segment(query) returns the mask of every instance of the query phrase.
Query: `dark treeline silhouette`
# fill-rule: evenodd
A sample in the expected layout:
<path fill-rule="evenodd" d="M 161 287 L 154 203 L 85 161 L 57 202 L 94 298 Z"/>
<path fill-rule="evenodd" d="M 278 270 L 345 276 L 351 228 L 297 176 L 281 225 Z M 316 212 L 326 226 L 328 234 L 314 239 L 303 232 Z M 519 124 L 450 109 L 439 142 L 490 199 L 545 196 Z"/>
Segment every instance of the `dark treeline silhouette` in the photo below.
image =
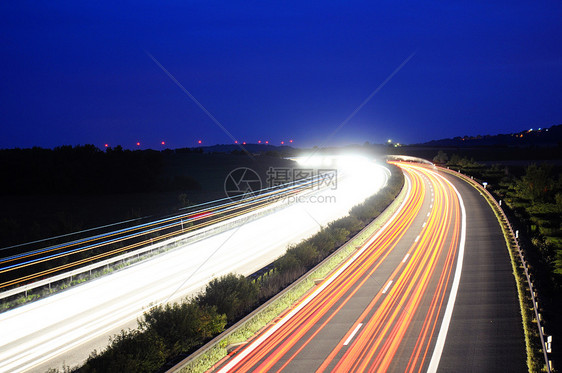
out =
<path fill-rule="evenodd" d="M 8 149 L 0 150 L 0 171 L 3 181 L 0 185 L 0 194 L 98 194 L 185 190 L 200 189 L 198 182 L 187 176 L 177 175 L 170 177 L 163 174 L 164 165 L 162 152 L 150 150 L 136 151 L 124 150 L 119 146 L 102 151 L 93 145 L 61 146 L 50 150 L 37 147 L 29 149 Z"/>

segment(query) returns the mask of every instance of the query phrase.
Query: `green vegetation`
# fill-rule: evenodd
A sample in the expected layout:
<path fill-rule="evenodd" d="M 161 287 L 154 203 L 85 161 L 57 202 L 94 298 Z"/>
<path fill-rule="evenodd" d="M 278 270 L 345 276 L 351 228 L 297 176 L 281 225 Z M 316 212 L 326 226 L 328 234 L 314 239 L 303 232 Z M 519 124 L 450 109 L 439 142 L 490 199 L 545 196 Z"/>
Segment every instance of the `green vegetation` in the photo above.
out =
<path fill-rule="evenodd" d="M 562 317 L 559 311 L 562 304 L 562 176 L 560 168 L 548 163 L 538 165 L 532 164 L 525 166 L 509 166 L 495 165 L 488 167 L 473 161 L 453 155 L 446 165 L 450 168 L 472 176 L 479 182 L 488 182 L 487 188 L 497 200 L 501 200 L 503 209 L 511 222 L 519 232 L 519 241 L 525 255 L 533 280 L 533 285 L 537 289 L 540 311 L 543 316 L 541 323 L 548 335 L 553 335 L 555 341 L 562 336 Z M 529 368 L 533 371 L 543 366 L 542 350 L 526 279 L 522 273 L 521 264 L 517 255 L 513 254 L 514 242 L 508 242 L 518 288 L 526 334 L 527 342 Z M 555 360 L 557 355 L 553 353 L 550 359 Z"/>
<path fill-rule="evenodd" d="M 329 256 L 328 267 L 319 270 L 318 275 L 324 276 L 353 251 L 353 245 L 347 245 L 347 250 L 330 256 L 341 246 L 375 218 L 391 203 L 402 189 L 404 179 L 400 170 L 391 165 L 392 175 L 387 186 L 378 193 L 352 209 L 349 216 L 335 221 L 314 236 L 296 245 L 290 247 L 285 254 L 274 262 L 271 270 L 254 279 L 230 274 L 211 281 L 201 295 L 177 303 L 157 306 L 147 311 L 139 322 L 139 327 L 135 330 L 123 331 L 112 339 L 108 347 L 101 352 L 94 351 L 84 366 L 72 370 L 87 372 L 119 371 L 124 372 L 150 372 L 158 369 L 167 361 L 181 355 L 189 354 L 209 340 L 223 331 L 227 325 L 231 325 L 292 283 L 317 264 Z M 233 333 L 235 340 L 245 340 L 289 306 L 313 285 L 313 281 L 308 278 L 296 286 L 301 291 L 285 293 L 280 298 L 276 298 L 271 308 L 245 324 L 244 328 Z M 226 345 L 222 341 L 217 350 L 210 351 L 212 360 L 224 355 Z M 207 363 L 196 363 L 208 366 L 209 354 L 204 359 Z"/>
<path fill-rule="evenodd" d="M 258 284 L 242 276 L 238 276 L 234 274 L 229 274 L 219 279 L 214 279 L 208 284 L 204 293 L 197 297 L 197 301 L 199 304 L 211 307 L 215 307 L 220 314 L 224 314 L 228 320 L 236 320 L 248 313 L 258 301 L 258 296 L 259 288 Z"/>
<path fill-rule="evenodd" d="M 226 324 L 226 316 L 218 313 L 215 307 L 202 306 L 192 299 L 170 305 L 158 306 L 145 313 L 142 321 L 139 321 L 139 328 L 135 330 L 122 331 L 111 339 L 109 346 L 102 353 L 92 352 L 85 365 L 80 368 L 80 372 L 153 372 L 159 369 L 170 356 L 174 356 L 182 352 L 189 351 L 203 343 L 223 330 Z"/>

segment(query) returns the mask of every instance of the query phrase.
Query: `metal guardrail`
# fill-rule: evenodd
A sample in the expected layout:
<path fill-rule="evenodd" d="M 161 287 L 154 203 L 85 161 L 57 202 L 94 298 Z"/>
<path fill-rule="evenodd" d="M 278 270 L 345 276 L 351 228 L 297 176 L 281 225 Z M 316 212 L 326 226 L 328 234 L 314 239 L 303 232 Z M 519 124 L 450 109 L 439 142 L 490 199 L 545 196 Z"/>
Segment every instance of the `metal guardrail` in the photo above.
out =
<path fill-rule="evenodd" d="M 200 228 L 182 235 L 160 242 L 150 244 L 142 248 L 114 257 L 50 277 L 11 289 L 0 293 L 0 300 L 19 294 L 24 293 L 27 297 L 27 292 L 40 287 L 47 286 L 53 283 L 117 263 L 133 257 L 142 255 L 148 252 L 158 250 L 166 246 L 184 244 L 202 239 L 210 235 L 219 233 L 234 227 L 278 210 L 288 206 L 277 202 L 269 206 L 264 210 L 253 211 L 249 213 L 217 223 L 207 227 Z"/>
<path fill-rule="evenodd" d="M 488 198 L 488 200 L 493 201 L 494 205 L 505 221 L 510 233 L 510 237 L 514 243 L 521 261 L 527 281 L 527 283 L 532 301 L 539 334 L 545 361 L 546 368 L 548 373 L 551 373 L 551 363 L 548 357 L 548 351 L 550 350 L 551 338 L 548 339 L 548 342 L 545 342 L 544 328 L 541 324 L 541 318 L 538 305 L 538 301 L 536 299 L 535 292 L 528 267 L 527 262 L 526 262 L 521 248 L 518 242 L 518 234 L 514 230 L 502 207 L 488 190 L 477 182 L 462 173 L 453 171 L 447 168 L 439 167 L 437 168 L 441 170 L 455 175 L 465 180 L 471 184 L 477 187 L 479 191 L 485 193 Z"/>
<path fill-rule="evenodd" d="M 28 291 L 44 286 L 48 286 L 59 281 L 86 273 L 101 268 L 121 262 L 135 256 L 139 256 L 152 251 L 159 250 L 164 247 L 174 245 L 184 245 L 233 228 L 249 221 L 257 219 L 292 205 L 287 198 L 279 198 L 278 200 L 258 210 L 255 210 L 245 214 L 219 222 L 207 227 L 202 227 L 170 239 L 155 243 L 151 243 L 139 249 L 114 257 L 50 277 L 14 288 L 6 291 L 0 292 L 0 300 L 19 294 L 23 293 L 27 296 Z M 304 195 L 318 194 L 321 190 L 313 190 L 311 191 L 303 191 Z"/>

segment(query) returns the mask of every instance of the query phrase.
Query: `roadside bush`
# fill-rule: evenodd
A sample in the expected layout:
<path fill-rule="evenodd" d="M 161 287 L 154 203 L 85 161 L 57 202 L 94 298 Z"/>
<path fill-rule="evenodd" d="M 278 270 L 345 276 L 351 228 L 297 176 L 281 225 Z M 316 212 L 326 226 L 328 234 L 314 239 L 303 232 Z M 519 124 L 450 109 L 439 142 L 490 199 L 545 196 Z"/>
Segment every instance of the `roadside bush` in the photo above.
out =
<path fill-rule="evenodd" d="M 311 243 L 306 241 L 291 247 L 287 251 L 287 256 L 293 255 L 304 268 L 310 268 L 317 263 L 320 256 L 320 254 L 315 246 Z"/>
<path fill-rule="evenodd" d="M 249 279 L 245 277 L 233 274 L 229 274 L 218 279 L 214 279 L 207 285 L 204 293 L 197 297 L 197 301 L 200 305 L 211 306 L 215 306 L 218 313 L 225 314 L 227 318 L 228 322 L 234 322 L 249 311 L 258 302 L 259 285 L 253 282 Z"/>
<path fill-rule="evenodd" d="M 349 233 L 349 237 L 359 232 L 363 227 L 362 223 L 357 217 L 350 215 L 332 222 L 327 225 L 331 229 L 341 228 L 347 230 Z"/>
<path fill-rule="evenodd" d="M 304 273 L 304 267 L 297 257 L 296 257 L 294 253 L 287 253 L 275 261 L 274 266 L 277 272 L 291 274 L 296 273 L 300 274 Z"/>
<path fill-rule="evenodd" d="M 165 362 L 167 357 L 165 345 L 161 337 L 152 331 L 134 330 L 130 330 L 126 331 L 122 330 L 120 334 L 114 336 L 106 350 L 99 354 L 95 351 L 91 354 L 86 363 L 80 370 L 82 372 L 142 372 L 152 372 L 160 368 Z"/>
<path fill-rule="evenodd" d="M 226 315 L 218 313 L 216 306 L 201 306 L 192 300 L 179 303 L 161 305 L 152 309 L 144 314 L 144 320 L 139 322 L 139 328 L 153 332 L 162 337 L 168 355 L 173 356 L 189 351 L 197 347 L 215 335 L 223 331 L 226 324 Z"/>
<path fill-rule="evenodd" d="M 318 250 L 322 253 L 324 257 L 331 252 L 332 252 L 335 247 L 336 242 L 334 238 L 329 229 L 323 228 L 322 230 L 312 237 L 307 240 L 309 242 L 313 245 L 318 248 Z"/>

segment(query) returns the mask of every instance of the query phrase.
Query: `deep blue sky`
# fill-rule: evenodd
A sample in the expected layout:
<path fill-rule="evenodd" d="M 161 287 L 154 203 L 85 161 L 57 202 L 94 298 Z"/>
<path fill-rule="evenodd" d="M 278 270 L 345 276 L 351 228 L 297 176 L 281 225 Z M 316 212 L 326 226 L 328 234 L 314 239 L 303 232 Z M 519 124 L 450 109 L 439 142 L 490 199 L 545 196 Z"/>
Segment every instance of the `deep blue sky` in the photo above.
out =
<path fill-rule="evenodd" d="M 106 143 L 132 148 L 138 140 L 145 147 L 159 148 L 162 139 L 171 147 L 195 146 L 199 138 L 206 145 L 232 142 L 166 75 L 144 52 L 149 52 L 240 141 L 257 142 L 258 138 L 275 144 L 293 137 L 295 146 L 318 145 L 412 53 L 416 54 L 329 143 L 334 144 L 369 141 L 379 143 L 389 138 L 406 144 L 447 137 L 514 132 L 533 127 L 544 127 L 562 123 L 562 1 L 359 1 L 318 2 L 226 1 L 129 2 L 33 1 L 7 0 L 0 3 L 0 118 L 2 125 L 1 148 L 93 143 L 101 148 Z"/>

